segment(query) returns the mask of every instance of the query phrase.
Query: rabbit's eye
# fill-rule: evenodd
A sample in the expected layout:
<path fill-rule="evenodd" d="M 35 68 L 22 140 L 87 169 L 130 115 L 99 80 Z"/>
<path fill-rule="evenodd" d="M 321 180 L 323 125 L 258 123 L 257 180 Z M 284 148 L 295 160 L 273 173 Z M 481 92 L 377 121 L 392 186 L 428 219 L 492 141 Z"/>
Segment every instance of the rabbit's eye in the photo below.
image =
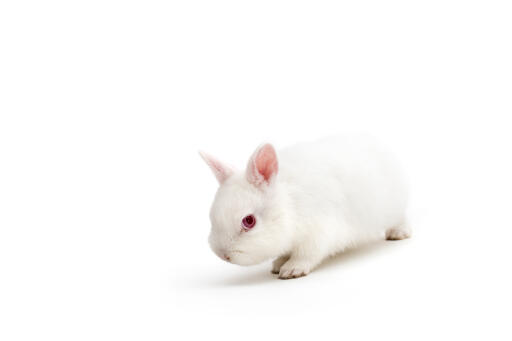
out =
<path fill-rule="evenodd" d="M 249 215 L 245 217 L 244 217 L 242 221 L 243 228 L 247 230 L 252 228 L 255 226 L 256 222 L 256 220 L 254 216 L 253 215 Z"/>

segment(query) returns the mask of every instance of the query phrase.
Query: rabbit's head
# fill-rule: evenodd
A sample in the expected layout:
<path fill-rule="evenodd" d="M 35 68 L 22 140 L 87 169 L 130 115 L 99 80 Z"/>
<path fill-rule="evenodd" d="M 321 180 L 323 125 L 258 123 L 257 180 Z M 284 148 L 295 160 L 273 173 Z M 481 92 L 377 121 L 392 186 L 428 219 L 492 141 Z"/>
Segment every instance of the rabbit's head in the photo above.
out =
<path fill-rule="evenodd" d="M 211 229 L 209 240 L 212 249 L 221 259 L 240 265 L 252 265 L 280 255 L 287 250 L 291 242 L 291 230 L 288 221 L 286 196 L 280 185 L 278 177 L 278 161 L 276 153 L 272 145 L 264 144 L 255 151 L 249 161 L 245 172 L 239 172 L 203 152 L 201 155 L 213 172 L 220 185 L 210 211 Z"/>

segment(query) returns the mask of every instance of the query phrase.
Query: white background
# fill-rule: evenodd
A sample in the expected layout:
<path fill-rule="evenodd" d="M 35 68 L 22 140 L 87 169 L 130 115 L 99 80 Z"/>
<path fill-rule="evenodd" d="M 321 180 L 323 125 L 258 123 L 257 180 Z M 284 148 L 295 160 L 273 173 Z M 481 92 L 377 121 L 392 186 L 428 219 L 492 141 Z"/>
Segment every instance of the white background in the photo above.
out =
<path fill-rule="evenodd" d="M 0 340 L 288 340 L 389 340 L 476 339 L 511 340 L 511 216 L 512 10 L 510 1 L 363 1 L 39 1 L 5 0 L 0 3 Z M 200 148 L 242 168 L 255 146 L 267 140 L 279 147 L 332 134 L 363 131 L 378 136 L 395 150 L 406 166 L 412 186 L 411 218 L 415 236 L 408 241 L 379 243 L 335 257 L 305 278 L 281 282 L 269 273 L 270 264 L 246 268 L 224 263 L 210 251 L 206 240 L 209 232 L 208 209 L 218 184 L 197 154 Z"/>

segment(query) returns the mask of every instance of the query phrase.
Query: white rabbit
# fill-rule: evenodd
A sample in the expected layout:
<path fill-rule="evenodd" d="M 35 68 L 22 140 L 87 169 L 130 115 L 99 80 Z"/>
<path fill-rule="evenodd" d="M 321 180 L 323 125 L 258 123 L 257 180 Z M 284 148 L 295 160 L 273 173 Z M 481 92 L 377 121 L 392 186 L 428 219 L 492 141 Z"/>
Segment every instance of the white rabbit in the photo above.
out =
<path fill-rule="evenodd" d="M 365 242 L 385 237 L 392 240 L 404 239 L 411 235 L 405 219 L 407 199 L 407 190 L 397 163 L 391 155 L 385 152 L 370 138 L 360 136 L 327 139 L 299 144 L 276 152 L 272 145 L 264 144 L 255 151 L 249 161 L 245 172 L 239 172 L 204 153 L 200 153 L 213 172 L 220 184 L 210 212 L 212 227 L 209 239 L 212 250 L 221 258 L 232 263 L 242 265 L 253 265 L 275 257 L 272 272 L 278 274 L 280 279 L 287 279 L 307 275 L 328 256 Z"/>

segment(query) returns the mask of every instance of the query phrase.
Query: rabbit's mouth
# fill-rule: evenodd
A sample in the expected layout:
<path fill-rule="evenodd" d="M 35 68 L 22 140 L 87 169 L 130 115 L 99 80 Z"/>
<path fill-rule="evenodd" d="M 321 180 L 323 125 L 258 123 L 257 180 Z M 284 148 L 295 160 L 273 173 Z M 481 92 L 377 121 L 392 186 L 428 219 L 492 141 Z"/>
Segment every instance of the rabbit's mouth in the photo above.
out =
<path fill-rule="evenodd" d="M 229 252 L 224 255 L 224 260 L 234 264 L 242 264 L 245 262 L 240 263 L 240 262 L 242 259 L 243 261 L 247 254 L 244 251 L 240 250 L 230 250 Z"/>
<path fill-rule="evenodd" d="M 220 255 L 223 260 L 230 262 L 232 262 L 232 258 L 233 254 L 243 254 L 244 252 L 240 250 L 231 250 L 228 252 L 222 252 L 221 255 Z"/>

